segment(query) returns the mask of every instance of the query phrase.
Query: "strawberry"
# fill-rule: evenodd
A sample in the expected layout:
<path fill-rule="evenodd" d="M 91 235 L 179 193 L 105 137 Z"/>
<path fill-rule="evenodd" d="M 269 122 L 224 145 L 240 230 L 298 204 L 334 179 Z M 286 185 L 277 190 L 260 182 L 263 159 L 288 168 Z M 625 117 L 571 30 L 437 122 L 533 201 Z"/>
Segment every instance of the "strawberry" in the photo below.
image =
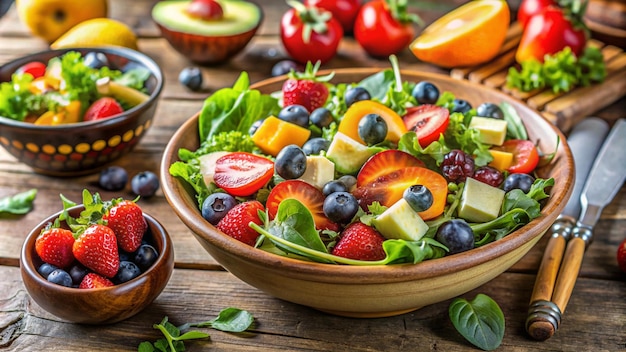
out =
<path fill-rule="evenodd" d="M 102 276 L 95 273 L 87 273 L 79 285 L 79 289 L 101 288 L 115 285 L 110 280 Z"/>
<path fill-rule="evenodd" d="M 332 73 L 326 76 L 316 77 L 317 70 L 319 69 L 320 63 L 319 60 L 314 67 L 309 61 L 304 72 L 299 72 L 291 71 L 287 79 L 282 86 L 283 102 L 284 107 L 296 104 L 304 106 L 310 113 L 314 110 L 325 105 L 329 95 L 329 91 L 325 83 L 333 77 Z"/>
<path fill-rule="evenodd" d="M 71 231 L 63 228 L 48 228 L 43 230 L 41 234 L 36 238 L 35 247 L 36 252 L 43 261 L 61 268 L 66 268 L 75 260 L 72 250 L 73 245 L 75 240 Z"/>
<path fill-rule="evenodd" d="M 227 212 L 227 214 L 217 223 L 217 228 L 229 236 L 249 245 L 254 246 L 259 233 L 249 227 L 248 223 L 253 222 L 258 225 L 263 226 L 262 220 L 258 217 L 258 211 L 263 211 L 265 210 L 262 204 L 258 201 L 247 201 L 237 205 Z"/>
<path fill-rule="evenodd" d="M 121 113 L 124 111 L 121 105 L 114 98 L 108 97 L 102 97 L 91 104 L 85 113 L 82 121 L 90 121 L 107 118 Z"/>
<path fill-rule="evenodd" d="M 115 276 L 119 267 L 119 256 L 116 236 L 112 229 L 106 226 L 99 224 L 95 224 L 90 226 L 78 236 L 73 245 L 73 254 L 78 261 L 86 267 L 103 276 L 110 278 Z"/>
<path fill-rule="evenodd" d="M 620 244 L 618 247 L 617 252 L 617 259 L 619 268 L 625 273 L 626 273 L 626 239 L 624 239 Z"/>
<path fill-rule="evenodd" d="M 124 251 L 133 252 L 137 250 L 141 244 L 143 236 L 147 229 L 147 224 L 140 207 L 132 201 L 124 200 L 113 205 L 103 217 L 107 222 L 107 226 L 111 228 L 115 234 L 119 245 Z"/>
<path fill-rule="evenodd" d="M 357 186 L 361 186 L 376 181 L 379 177 L 394 171 L 402 169 L 406 167 L 420 166 L 424 166 L 424 163 L 420 160 L 412 155 L 402 151 L 393 149 L 389 149 L 378 153 L 371 157 L 362 167 L 357 176 Z"/>
<path fill-rule="evenodd" d="M 371 261 L 381 260 L 385 258 L 386 254 L 383 249 L 383 245 L 384 237 L 372 227 L 359 222 L 355 222 L 347 227 L 342 233 L 340 239 L 333 249 L 331 254 L 351 259 Z"/>
<path fill-rule="evenodd" d="M 272 220 L 276 215 L 280 202 L 285 199 L 292 198 L 299 200 L 303 204 L 311 211 L 316 228 L 320 230 L 326 230 L 339 231 L 339 225 L 326 217 L 323 210 L 323 205 L 325 197 L 321 191 L 314 186 L 302 180 L 295 179 L 281 182 L 273 188 L 268 196 L 266 204 L 269 217 Z"/>

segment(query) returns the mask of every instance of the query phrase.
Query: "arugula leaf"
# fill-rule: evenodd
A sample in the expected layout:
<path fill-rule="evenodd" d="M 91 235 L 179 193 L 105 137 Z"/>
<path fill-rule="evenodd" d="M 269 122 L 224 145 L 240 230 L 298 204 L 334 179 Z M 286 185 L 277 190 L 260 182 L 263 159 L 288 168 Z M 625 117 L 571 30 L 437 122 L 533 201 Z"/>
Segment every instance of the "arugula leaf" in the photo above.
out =
<path fill-rule="evenodd" d="M 32 189 L 27 191 L 16 194 L 12 196 L 5 197 L 0 199 L 0 215 L 4 213 L 19 215 L 25 214 L 31 211 L 33 206 L 33 202 L 35 198 L 37 193 L 37 189 Z"/>
<path fill-rule="evenodd" d="M 503 312 L 495 301 L 485 294 L 478 294 L 471 302 L 461 298 L 454 299 L 449 306 L 449 317 L 458 332 L 472 344 L 484 350 L 493 350 L 499 347 L 504 336 L 505 328 L 505 321 Z"/>

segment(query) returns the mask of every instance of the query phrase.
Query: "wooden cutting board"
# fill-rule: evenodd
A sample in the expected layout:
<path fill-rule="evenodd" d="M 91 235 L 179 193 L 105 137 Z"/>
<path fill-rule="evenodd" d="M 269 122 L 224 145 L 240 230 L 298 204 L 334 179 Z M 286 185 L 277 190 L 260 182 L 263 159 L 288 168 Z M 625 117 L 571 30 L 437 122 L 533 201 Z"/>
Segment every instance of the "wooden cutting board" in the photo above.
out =
<path fill-rule="evenodd" d="M 522 30 L 520 23 L 515 23 L 510 28 L 504 44 L 496 58 L 485 64 L 474 67 L 453 69 L 450 73 L 453 78 L 460 79 L 467 79 L 502 91 L 524 102 L 532 108 L 538 111 L 549 120 L 565 132 L 569 131 L 571 127 L 582 119 L 613 103 L 626 94 L 626 53 L 621 49 L 612 45 L 606 45 L 598 40 L 592 38 L 588 44 L 600 49 L 604 57 L 607 71 L 607 76 L 604 82 L 584 87 L 578 87 L 568 92 L 555 94 L 549 89 L 524 92 L 506 86 L 506 78 L 509 68 L 516 65 L 514 57 L 516 49 L 520 41 Z"/>

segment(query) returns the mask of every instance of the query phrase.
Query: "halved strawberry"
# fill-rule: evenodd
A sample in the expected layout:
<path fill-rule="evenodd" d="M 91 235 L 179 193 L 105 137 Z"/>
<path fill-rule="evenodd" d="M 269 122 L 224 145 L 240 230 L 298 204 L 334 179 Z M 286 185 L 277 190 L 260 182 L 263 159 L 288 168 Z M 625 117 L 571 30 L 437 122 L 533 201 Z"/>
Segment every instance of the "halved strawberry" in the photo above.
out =
<path fill-rule="evenodd" d="M 113 282 L 106 278 L 102 276 L 95 273 L 87 273 L 84 277 L 80 284 L 79 283 L 79 288 L 82 289 L 100 288 L 114 286 Z"/>
<path fill-rule="evenodd" d="M 353 193 L 358 200 L 361 207 L 365 210 L 371 204 L 376 201 L 385 206 L 389 207 L 402 198 L 405 190 L 412 185 L 423 185 L 431 191 L 434 201 L 431 207 L 425 211 L 418 214 L 425 220 L 434 218 L 443 213 L 446 202 L 448 188 L 446 179 L 441 175 L 424 167 L 407 167 L 389 173 L 379 177 L 375 181 L 357 188 Z"/>
<path fill-rule="evenodd" d="M 281 182 L 271 190 L 266 203 L 266 207 L 271 220 L 275 217 L 280 203 L 283 200 L 291 198 L 299 200 L 303 204 L 311 211 L 317 229 L 322 230 L 326 229 L 335 231 L 339 230 L 340 226 L 326 217 L 323 211 L 323 205 L 325 198 L 321 191 L 305 181 L 295 179 Z"/>
<path fill-rule="evenodd" d="M 213 177 L 215 183 L 220 187 L 232 195 L 245 197 L 252 195 L 268 183 L 272 178 L 274 171 L 274 162 L 264 157 L 255 154 L 244 152 L 235 152 L 224 155 L 215 161 L 215 171 Z"/>
<path fill-rule="evenodd" d="M 91 104 L 85 113 L 82 121 L 90 121 L 107 118 L 121 113 L 124 111 L 121 105 L 114 98 L 108 97 L 102 97 Z"/>
<path fill-rule="evenodd" d="M 378 153 L 372 156 L 362 167 L 357 176 L 357 186 L 361 186 L 375 181 L 379 177 L 389 173 L 393 171 L 402 169 L 407 167 L 424 166 L 423 162 L 417 158 L 405 152 L 399 150 L 389 149 Z"/>
<path fill-rule="evenodd" d="M 385 238 L 373 228 L 360 222 L 355 222 L 347 227 L 341 234 L 340 239 L 332 251 L 333 255 L 359 260 L 373 261 L 385 259 L 386 255 L 383 249 L 383 243 Z"/>
<path fill-rule="evenodd" d="M 421 147 L 424 148 L 433 142 L 438 140 L 441 134 L 445 132 L 449 123 L 449 109 L 439 106 L 427 104 L 423 104 L 416 107 L 409 108 L 403 118 L 407 130 L 415 131 L 418 140 Z"/>

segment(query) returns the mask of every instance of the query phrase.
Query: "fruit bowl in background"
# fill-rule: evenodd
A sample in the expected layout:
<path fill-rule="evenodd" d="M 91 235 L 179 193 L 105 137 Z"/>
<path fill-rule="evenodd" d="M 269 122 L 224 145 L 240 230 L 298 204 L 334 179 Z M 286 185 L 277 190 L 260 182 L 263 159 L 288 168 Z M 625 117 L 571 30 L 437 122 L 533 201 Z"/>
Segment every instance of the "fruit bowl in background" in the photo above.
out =
<path fill-rule="evenodd" d="M 220 232 L 202 217 L 193 191 L 186 182 L 168 174 L 170 165 L 178 160 L 179 148 L 198 149 L 198 115 L 194 116 L 178 129 L 166 147 L 161 164 L 162 189 L 173 209 L 211 256 L 238 278 L 272 296 L 334 314 L 353 317 L 379 317 L 397 315 L 461 295 L 495 278 L 518 261 L 534 246 L 560 213 L 570 195 L 574 176 L 573 159 L 564 135 L 535 111 L 503 93 L 466 81 L 456 80 L 442 75 L 403 70 L 403 80 L 432 82 L 442 91 L 448 91 L 476 106 L 484 102 L 508 102 L 516 109 L 526 125 L 530 138 L 544 150 L 551 151 L 558 145 L 553 163 L 537 170 L 539 176 L 545 178 L 553 177 L 555 181 L 550 197 L 543 207 L 541 216 L 502 239 L 472 250 L 420 263 L 382 266 L 351 266 L 314 263 L 284 257 L 253 248 Z M 375 73 L 379 69 L 337 69 L 332 82 L 356 82 Z M 257 83 L 251 87 L 266 93 L 279 91 L 286 77 L 282 76 Z"/>
<path fill-rule="evenodd" d="M 43 263 L 35 251 L 35 241 L 46 225 L 59 217 L 60 212 L 45 219 L 28 234 L 22 247 L 20 258 L 20 269 L 23 282 L 28 292 L 34 301 L 45 310 L 60 318 L 74 323 L 91 324 L 110 324 L 124 320 L 140 312 L 153 302 L 166 286 L 173 271 L 174 265 L 174 254 L 173 245 L 165 228 L 154 218 L 148 214 L 143 214 L 148 226 L 148 231 L 144 236 L 144 240 L 153 245 L 159 254 L 158 258 L 147 270 L 137 277 L 127 282 L 104 288 L 88 289 L 71 288 L 49 282 L 37 272 L 37 268 Z M 70 216 L 77 217 L 84 208 L 80 205 L 69 209 Z"/>
<path fill-rule="evenodd" d="M 256 33 L 262 22 L 263 16 L 261 7 L 254 3 L 246 1 L 220 0 L 223 10 L 223 18 L 208 20 L 204 20 L 187 14 L 186 9 L 191 1 L 161 1 L 152 8 L 152 18 L 160 30 L 162 35 L 174 49 L 188 59 L 199 64 L 217 64 L 227 61 L 242 51 Z"/>
<path fill-rule="evenodd" d="M 78 51 L 84 55 L 89 52 L 97 52 L 105 54 L 111 67 L 123 71 L 127 68 L 142 67 L 151 73 L 145 85 L 149 96 L 148 100 L 114 117 L 93 121 L 47 126 L 18 121 L 0 116 L 0 144 L 17 159 L 40 173 L 53 176 L 74 176 L 96 172 L 101 167 L 121 157 L 133 149 L 151 126 L 158 100 L 163 87 L 163 74 L 161 68 L 149 57 L 139 51 L 118 47 L 108 47 L 106 48 L 73 48 L 43 51 L 25 56 L 9 62 L 0 67 L 0 82 L 10 81 L 13 73 L 24 64 L 34 61 L 46 63 L 52 58 L 60 56 L 69 51 Z"/>

